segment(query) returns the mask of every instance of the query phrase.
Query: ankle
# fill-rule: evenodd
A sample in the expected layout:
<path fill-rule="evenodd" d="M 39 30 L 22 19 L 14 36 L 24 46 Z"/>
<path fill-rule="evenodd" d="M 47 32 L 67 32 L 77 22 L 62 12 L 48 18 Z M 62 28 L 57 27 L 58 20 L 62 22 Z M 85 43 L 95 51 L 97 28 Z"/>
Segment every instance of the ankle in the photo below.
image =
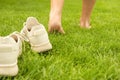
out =
<path fill-rule="evenodd" d="M 50 13 L 49 21 L 49 25 L 56 24 L 61 26 L 61 16 L 57 14 L 53 13 Z"/>
<path fill-rule="evenodd" d="M 61 14 L 62 16 L 61 12 L 60 12 L 56 10 L 51 10 L 49 17 L 52 18 L 62 19 L 61 18 Z"/>
<path fill-rule="evenodd" d="M 80 26 L 83 27 L 89 27 L 90 25 L 90 20 L 88 19 L 81 18 L 80 21 Z"/>

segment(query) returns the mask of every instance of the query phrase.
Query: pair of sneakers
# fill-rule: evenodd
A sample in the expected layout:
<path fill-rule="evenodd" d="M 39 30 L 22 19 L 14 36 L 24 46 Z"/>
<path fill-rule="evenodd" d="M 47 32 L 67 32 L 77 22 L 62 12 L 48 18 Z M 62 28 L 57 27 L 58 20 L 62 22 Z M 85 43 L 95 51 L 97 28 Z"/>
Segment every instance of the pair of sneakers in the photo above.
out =
<path fill-rule="evenodd" d="M 52 46 L 49 40 L 47 32 L 43 25 L 39 23 L 37 19 L 33 17 L 29 17 L 24 24 L 24 26 L 20 33 L 16 32 L 18 33 L 15 32 L 5 37 L 0 37 L 0 75 L 13 76 L 17 75 L 18 71 L 18 69 L 17 60 L 19 56 L 22 52 L 22 41 L 24 40 L 29 42 L 31 46 L 31 48 L 33 51 L 40 52 L 48 51 L 48 50 L 52 49 Z"/>

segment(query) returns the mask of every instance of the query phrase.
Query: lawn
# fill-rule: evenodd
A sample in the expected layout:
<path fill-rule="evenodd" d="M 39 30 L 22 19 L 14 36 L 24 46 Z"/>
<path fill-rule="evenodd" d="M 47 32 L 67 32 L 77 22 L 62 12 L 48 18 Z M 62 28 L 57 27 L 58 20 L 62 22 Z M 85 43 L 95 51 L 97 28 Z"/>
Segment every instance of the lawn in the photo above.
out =
<path fill-rule="evenodd" d="M 120 1 L 118 0 L 97 0 L 93 13 L 91 17 L 91 23 L 92 27 L 90 30 L 82 29 L 79 26 L 79 21 L 81 10 L 81 0 L 65 0 L 65 3 L 63 11 L 62 21 L 63 27 L 66 33 L 65 35 L 58 34 L 49 34 L 49 37 L 51 42 L 53 46 L 53 49 L 47 52 L 42 53 L 38 53 L 34 52 L 30 49 L 30 45 L 26 42 L 23 43 L 23 50 L 22 54 L 19 58 L 18 60 L 19 72 L 17 76 L 13 77 L 0 76 L 0 80 L 54 80 L 120 80 L 120 9 Z M 43 25 L 44 23 L 46 30 L 48 27 L 48 23 L 50 7 L 50 1 L 48 0 L 0 0 L 0 36 L 6 36 L 15 31 L 19 31 L 21 30 L 23 26 L 23 22 L 25 21 L 27 17 L 32 16 L 36 17 Z"/>

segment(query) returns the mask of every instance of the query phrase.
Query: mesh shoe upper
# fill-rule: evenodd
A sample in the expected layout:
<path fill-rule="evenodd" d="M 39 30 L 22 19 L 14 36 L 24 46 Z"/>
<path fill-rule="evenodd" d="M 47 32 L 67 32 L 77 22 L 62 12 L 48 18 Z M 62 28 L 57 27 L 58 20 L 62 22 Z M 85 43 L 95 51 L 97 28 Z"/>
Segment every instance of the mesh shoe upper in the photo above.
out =
<path fill-rule="evenodd" d="M 25 39 L 30 42 L 31 46 L 40 46 L 46 44 L 44 43 L 49 43 L 49 40 L 48 35 L 46 31 L 46 30 L 43 25 L 38 22 L 36 18 L 32 17 L 29 17 L 25 23 L 23 30 L 22 28 L 21 34 L 24 35 Z"/>
<path fill-rule="evenodd" d="M 20 53 L 22 49 L 22 43 L 20 39 L 17 35 L 13 34 L 10 35 L 6 37 L 0 37 L 0 67 L 3 66 L 3 67 L 6 66 L 11 66 L 17 64 L 17 58 Z"/>

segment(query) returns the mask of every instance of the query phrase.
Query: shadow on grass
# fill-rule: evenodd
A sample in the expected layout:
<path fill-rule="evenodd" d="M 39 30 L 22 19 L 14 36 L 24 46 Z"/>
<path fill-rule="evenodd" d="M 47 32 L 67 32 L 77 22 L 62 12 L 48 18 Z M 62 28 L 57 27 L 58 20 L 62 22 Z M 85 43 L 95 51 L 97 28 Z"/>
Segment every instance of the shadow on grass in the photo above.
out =
<path fill-rule="evenodd" d="M 8 80 L 9 79 L 14 80 L 15 76 L 2 76 L 1 74 L 0 79 L 1 80 Z"/>
<path fill-rule="evenodd" d="M 52 55 L 52 52 L 51 54 L 52 50 L 47 51 L 38 53 L 40 57 L 41 56 L 47 57 L 48 55 Z"/>

